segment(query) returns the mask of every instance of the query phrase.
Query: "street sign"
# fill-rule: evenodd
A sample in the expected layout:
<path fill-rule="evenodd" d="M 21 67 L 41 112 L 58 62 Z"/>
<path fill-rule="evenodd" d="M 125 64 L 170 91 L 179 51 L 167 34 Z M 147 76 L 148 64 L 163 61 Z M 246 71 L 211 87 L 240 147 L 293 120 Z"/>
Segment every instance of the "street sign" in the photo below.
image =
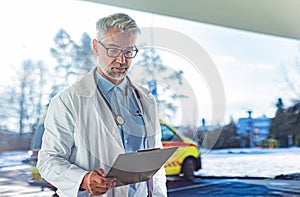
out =
<path fill-rule="evenodd" d="M 157 96 L 157 85 L 156 80 L 152 80 L 148 82 L 148 86 L 151 91 L 151 93 L 155 96 Z"/>

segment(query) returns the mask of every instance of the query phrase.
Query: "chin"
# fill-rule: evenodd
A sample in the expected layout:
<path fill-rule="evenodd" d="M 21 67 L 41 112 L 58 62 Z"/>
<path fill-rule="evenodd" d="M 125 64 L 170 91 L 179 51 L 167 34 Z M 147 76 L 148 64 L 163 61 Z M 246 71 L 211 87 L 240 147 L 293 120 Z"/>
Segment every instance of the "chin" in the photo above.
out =
<path fill-rule="evenodd" d="M 120 75 L 119 73 L 116 77 L 116 75 L 110 75 L 110 79 L 111 78 L 118 81 L 123 80 L 126 76 L 127 73 Z"/>

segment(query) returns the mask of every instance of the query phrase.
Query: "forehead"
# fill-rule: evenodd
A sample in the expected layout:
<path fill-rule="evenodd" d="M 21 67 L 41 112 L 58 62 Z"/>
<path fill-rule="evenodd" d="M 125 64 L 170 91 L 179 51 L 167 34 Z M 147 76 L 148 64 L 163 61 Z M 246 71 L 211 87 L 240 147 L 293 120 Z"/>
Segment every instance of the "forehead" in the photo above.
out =
<path fill-rule="evenodd" d="M 112 28 L 106 34 L 103 40 L 105 43 L 110 44 L 114 44 L 120 46 L 133 46 L 135 43 L 136 37 L 134 33 L 135 32 L 126 31 L 120 30 L 122 29 Z"/>

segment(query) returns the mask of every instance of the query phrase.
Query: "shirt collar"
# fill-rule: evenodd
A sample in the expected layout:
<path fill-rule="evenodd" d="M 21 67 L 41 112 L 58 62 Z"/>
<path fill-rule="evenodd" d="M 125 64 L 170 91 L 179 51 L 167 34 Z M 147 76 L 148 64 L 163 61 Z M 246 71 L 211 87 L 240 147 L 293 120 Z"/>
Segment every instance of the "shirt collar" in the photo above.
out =
<path fill-rule="evenodd" d="M 121 90 L 125 92 L 125 91 L 127 84 L 128 83 L 126 78 L 124 78 L 124 79 L 120 84 L 116 85 L 115 85 L 110 81 L 105 78 L 100 74 L 97 72 L 96 72 L 98 84 L 97 84 L 103 93 L 106 94 L 115 87 L 116 87 Z"/>

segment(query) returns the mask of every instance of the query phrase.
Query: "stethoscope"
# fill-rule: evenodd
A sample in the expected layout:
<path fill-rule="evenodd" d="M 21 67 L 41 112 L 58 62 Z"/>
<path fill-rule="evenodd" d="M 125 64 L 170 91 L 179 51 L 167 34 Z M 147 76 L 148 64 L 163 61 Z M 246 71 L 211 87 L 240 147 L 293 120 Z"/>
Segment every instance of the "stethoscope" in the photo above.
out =
<path fill-rule="evenodd" d="M 137 113 L 135 114 L 131 113 L 129 109 L 129 103 L 128 105 L 128 109 L 131 115 L 138 116 L 142 116 L 144 115 L 143 108 L 143 104 L 142 104 L 140 95 L 138 91 L 132 83 L 130 79 L 126 76 L 127 81 L 128 79 L 128 84 L 125 91 L 125 95 L 128 103 L 128 91 L 129 87 L 133 89 L 133 94 L 138 106 L 139 110 L 135 112 Z M 101 96 L 104 100 L 106 104 L 112 113 L 113 116 L 115 121 L 118 126 L 121 126 L 125 124 L 125 120 L 123 116 L 120 114 L 116 114 L 111 105 L 99 87 L 98 83 L 97 82 L 97 77 L 95 72 L 95 76 L 96 84 L 97 88 Z"/>

